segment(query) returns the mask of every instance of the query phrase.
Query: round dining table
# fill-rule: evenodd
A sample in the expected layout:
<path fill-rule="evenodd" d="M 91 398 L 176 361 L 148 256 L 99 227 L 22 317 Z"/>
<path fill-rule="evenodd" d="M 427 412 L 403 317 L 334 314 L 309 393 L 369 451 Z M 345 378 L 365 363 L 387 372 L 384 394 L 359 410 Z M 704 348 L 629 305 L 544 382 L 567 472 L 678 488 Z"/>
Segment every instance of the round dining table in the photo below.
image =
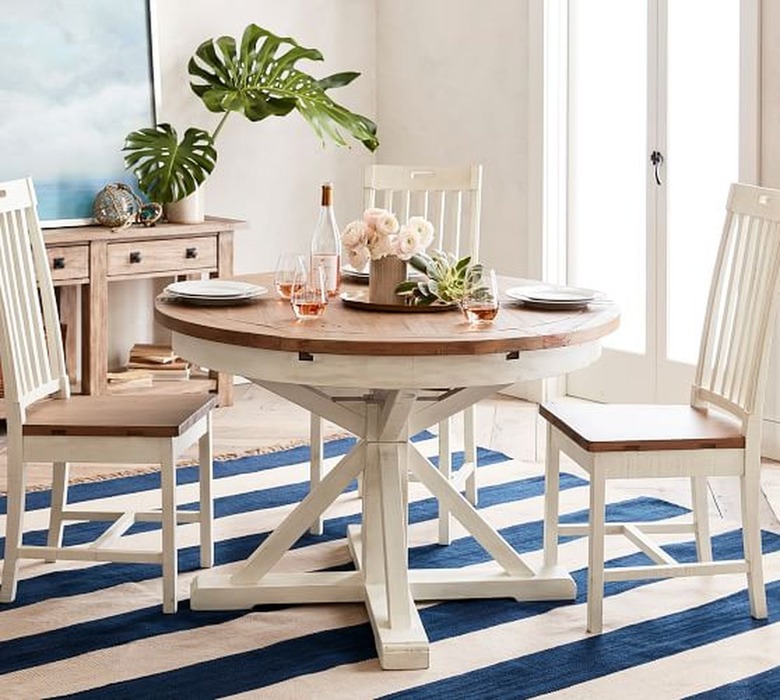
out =
<path fill-rule="evenodd" d="M 358 442 L 269 535 L 239 568 L 231 573 L 207 570 L 194 577 L 191 590 L 192 609 L 248 609 L 259 604 L 365 602 L 381 666 L 386 669 L 416 669 L 429 667 L 429 643 L 415 601 L 466 598 L 512 597 L 519 601 L 575 598 L 576 586 L 568 572 L 557 567 L 535 569 L 521 557 L 417 447 L 410 437 L 514 383 L 558 376 L 589 365 L 600 357 L 600 340 L 619 325 L 619 311 L 613 303 L 600 300 L 577 309 L 534 309 L 505 298 L 492 324 L 470 326 L 457 309 L 421 310 L 405 307 L 387 311 L 366 301 L 367 287 L 342 281 L 343 299 L 331 299 L 323 316 L 315 320 L 297 321 L 289 302 L 275 297 L 271 274 L 235 278 L 269 288 L 268 294 L 252 302 L 225 306 L 193 305 L 158 297 L 154 319 L 170 330 L 175 353 L 211 370 L 242 376 L 353 433 Z M 408 475 L 420 480 L 493 559 L 492 568 L 410 570 L 406 545 Z M 362 524 L 349 526 L 347 540 L 356 571 L 274 572 L 272 568 L 359 474 L 362 478 Z M 499 277 L 501 291 L 533 283 L 529 280 Z"/>

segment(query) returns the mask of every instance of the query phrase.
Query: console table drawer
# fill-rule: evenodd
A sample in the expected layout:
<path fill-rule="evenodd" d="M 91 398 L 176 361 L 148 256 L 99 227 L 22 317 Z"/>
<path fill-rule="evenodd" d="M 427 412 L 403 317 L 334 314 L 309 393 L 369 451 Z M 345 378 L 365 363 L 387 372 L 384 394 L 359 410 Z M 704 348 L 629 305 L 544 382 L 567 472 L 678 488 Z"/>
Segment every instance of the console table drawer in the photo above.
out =
<path fill-rule="evenodd" d="M 56 283 L 63 280 L 85 279 L 89 278 L 89 248 L 86 244 L 77 246 L 47 247 L 47 253 L 52 280 Z"/>
<path fill-rule="evenodd" d="M 191 270 L 215 270 L 217 266 L 217 240 L 215 236 L 161 240 L 148 240 L 135 242 L 109 243 L 107 247 L 108 255 L 107 265 L 109 277 L 142 275 L 169 271 L 179 273 Z"/>

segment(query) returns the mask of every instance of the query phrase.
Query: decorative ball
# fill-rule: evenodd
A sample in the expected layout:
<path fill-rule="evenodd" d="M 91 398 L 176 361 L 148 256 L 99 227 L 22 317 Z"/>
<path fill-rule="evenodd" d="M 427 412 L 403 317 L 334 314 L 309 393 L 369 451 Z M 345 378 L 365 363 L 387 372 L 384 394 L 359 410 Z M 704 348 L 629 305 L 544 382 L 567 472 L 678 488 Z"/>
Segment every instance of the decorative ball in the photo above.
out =
<path fill-rule="evenodd" d="M 93 205 L 93 216 L 99 224 L 117 229 L 129 227 L 135 220 L 138 212 L 142 205 L 139 199 L 133 192 L 129 186 L 123 183 L 112 183 L 107 185 L 96 195 Z"/>

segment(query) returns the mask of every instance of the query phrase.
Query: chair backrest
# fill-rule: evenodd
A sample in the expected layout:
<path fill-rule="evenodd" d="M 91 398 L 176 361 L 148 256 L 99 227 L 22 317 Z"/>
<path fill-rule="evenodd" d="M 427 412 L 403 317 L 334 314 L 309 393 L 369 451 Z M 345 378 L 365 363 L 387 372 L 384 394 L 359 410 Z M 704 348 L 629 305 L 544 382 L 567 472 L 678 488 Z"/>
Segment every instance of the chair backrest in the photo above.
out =
<path fill-rule="evenodd" d="M 423 216 L 435 226 L 435 239 L 431 247 L 453 253 L 459 257 L 469 254 L 474 260 L 479 258 L 482 173 L 482 166 L 442 167 L 391 165 L 367 165 L 364 176 L 365 207 L 381 207 L 393 212 L 402 224 L 412 216 Z"/>
<path fill-rule="evenodd" d="M 37 214 L 35 191 L 30 178 L 0 183 L 0 358 L 2 364 L 6 406 L 9 420 L 18 417 L 21 423 L 25 420 L 25 408 L 35 401 L 55 393 L 68 397 L 69 390 L 55 297 L 43 236 Z"/>
<path fill-rule="evenodd" d="M 727 205 L 727 213 L 711 285 L 692 397 L 692 405 L 712 404 L 728 411 L 745 422 L 761 415 L 780 280 L 780 190 L 733 183 L 730 189 Z"/>

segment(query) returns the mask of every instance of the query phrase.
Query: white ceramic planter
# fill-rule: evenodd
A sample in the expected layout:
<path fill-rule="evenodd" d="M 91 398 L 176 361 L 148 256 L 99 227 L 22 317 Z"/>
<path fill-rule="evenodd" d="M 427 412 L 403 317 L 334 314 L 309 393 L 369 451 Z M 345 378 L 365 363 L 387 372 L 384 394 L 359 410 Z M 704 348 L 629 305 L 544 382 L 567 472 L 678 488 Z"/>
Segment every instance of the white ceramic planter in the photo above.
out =
<path fill-rule="evenodd" d="M 178 201 L 166 204 L 165 207 L 165 218 L 171 223 L 181 223 L 186 224 L 203 223 L 205 216 L 204 195 L 203 188 L 198 188 L 190 195 Z"/>

